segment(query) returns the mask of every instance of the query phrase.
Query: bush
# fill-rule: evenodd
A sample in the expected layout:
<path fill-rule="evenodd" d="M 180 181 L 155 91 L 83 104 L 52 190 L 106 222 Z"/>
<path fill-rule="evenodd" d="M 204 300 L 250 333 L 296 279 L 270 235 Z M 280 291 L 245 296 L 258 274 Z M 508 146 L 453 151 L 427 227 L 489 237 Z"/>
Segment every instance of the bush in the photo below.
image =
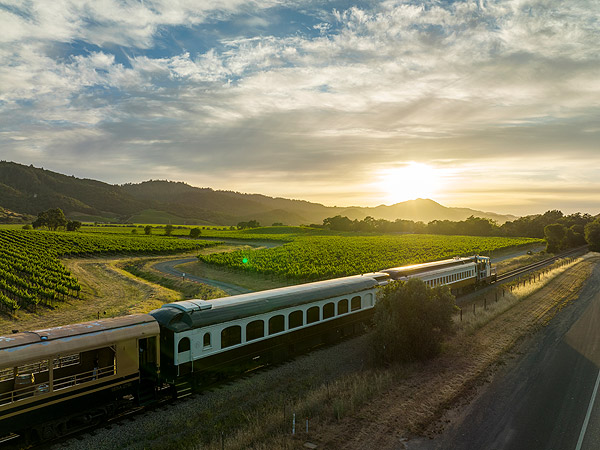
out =
<path fill-rule="evenodd" d="M 442 341 L 453 329 L 452 315 L 455 309 L 455 299 L 447 287 L 428 288 L 422 280 L 414 278 L 406 282 L 393 282 L 383 288 L 379 293 L 374 316 L 374 330 L 371 336 L 371 346 L 374 363 L 390 363 L 396 361 L 410 361 L 428 359 L 440 353 Z"/>
<path fill-rule="evenodd" d="M 585 238 L 589 246 L 590 251 L 600 251 L 600 219 L 597 219 L 585 225 Z"/>

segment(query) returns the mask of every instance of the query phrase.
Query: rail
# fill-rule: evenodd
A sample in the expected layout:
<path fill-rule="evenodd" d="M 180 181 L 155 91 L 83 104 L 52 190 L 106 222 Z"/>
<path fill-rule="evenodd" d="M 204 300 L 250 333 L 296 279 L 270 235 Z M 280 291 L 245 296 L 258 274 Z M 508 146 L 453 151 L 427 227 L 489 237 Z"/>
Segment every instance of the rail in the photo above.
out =
<path fill-rule="evenodd" d="M 525 266 L 497 275 L 496 283 L 504 282 L 509 281 L 514 278 L 524 274 L 540 268 L 545 267 L 555 262 L 560 259 L 574 255 L 578 253 L 582 252 L 587 249 L 587 246 L 588 245 L 569 250 L 554 256 L 532 264 Z"/>

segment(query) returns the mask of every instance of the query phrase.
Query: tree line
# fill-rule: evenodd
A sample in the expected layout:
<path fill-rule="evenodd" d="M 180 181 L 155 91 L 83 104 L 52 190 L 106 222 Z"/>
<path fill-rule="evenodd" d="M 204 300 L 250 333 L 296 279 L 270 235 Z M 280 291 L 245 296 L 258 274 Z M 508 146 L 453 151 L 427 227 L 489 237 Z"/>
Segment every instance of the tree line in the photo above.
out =
<path fill-rule="evenodd" d="M 324 219 L 321 227 L 332 230 L 339 231 L 374 232 L 387 233 L 391 232 L 425 234 L 450 235 L 525 237 L 545 239 L 548 244 L 547 251 L 554 253 L 564 249 L 589 244 L 595 248 L 600 248 L 600 219 L 594 217 L 589 214 L 576 213 L 565 215 L 560 210 L 551 210 L 542 214 L 525 216 L 499 225 L 494 220 L 472 216 L 462 221 L 436 220 L 427 223 L 403 219 L 392 221 L 378 219 L 368 216 L 361 220 L 352 220 L 345 216 L 338 215 Z"/>

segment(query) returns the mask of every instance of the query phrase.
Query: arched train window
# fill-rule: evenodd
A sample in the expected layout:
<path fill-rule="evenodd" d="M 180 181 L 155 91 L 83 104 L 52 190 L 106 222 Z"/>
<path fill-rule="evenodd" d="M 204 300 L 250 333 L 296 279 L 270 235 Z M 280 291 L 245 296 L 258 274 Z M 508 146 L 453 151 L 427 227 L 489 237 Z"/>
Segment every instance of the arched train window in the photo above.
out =
<path fill-rule="evenodd" d="M 222 330 L 221 335 L 221 348 L 224 348 L 239 344 L 241 343 L 241 326 L 237 325 L 231 326 L 226 328 Z"/>
<path fill-rule="evenodd" d="M 307 324 L 313 323 L 319 321 L 320 319 L 320 314 L 319 307 L 317 306 L 313 306 L 307 310 Z"/>
<path fill-rule="evenodd" d="M 333 317 L 334 317 L 335 311 L 335 306 L 333 302 L 332 302 L 325 304 L 323 307 L 323 319 L 327 319 Z"/>
<path fill-rule="evenodd" d="M 180 353 L 185 352 L 190 350 L 190 339 L 187 337 L 185 337 L 181 339 L 178 344 L 178 353 Z"/>
<path fill-rule="evenodd" d="M 291 329 L 297 327 L 299 327 L 303 325 L 303 311 L 299 310 L 297 311 L 293 311 L 293 312 L 289 314 L 289 328 Z"/>
<path fill-rule="evenodd" d="M 277 315 L 270 318 L 268 324 L 269 329 L 268 330 L 269 335 L 277 333 L 282 332 L 285 330 L 285 323 L 284 316 L 282 315 Z"/>
<path fill-rule="evenodd" d="M 246 341 L 249 341 L 264 337 L 264 320 L 256 320 L 247 324 L 246 329 Z"/>
<path fill-rule="evenodd" d="M 348 312 L 348 301 L 347 299 L 343 299 L 338 302 L 338 315 L 344 314 Z"/>

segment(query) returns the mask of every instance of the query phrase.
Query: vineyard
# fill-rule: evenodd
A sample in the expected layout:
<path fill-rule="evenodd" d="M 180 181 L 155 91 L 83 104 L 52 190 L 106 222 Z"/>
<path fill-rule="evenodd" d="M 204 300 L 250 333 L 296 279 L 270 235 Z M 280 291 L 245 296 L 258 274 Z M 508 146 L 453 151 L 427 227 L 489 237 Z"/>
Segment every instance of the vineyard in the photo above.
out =
<path fill-rule="evenodd" d="M 203 242 L 155 236 L 123 236 L 60 232 L 0 229 L 0 309 L 12 313 L 23 307 L 33 309 L 39 304 L 51 307 L 68 297 L 78 297 L 81 289 L 79 283 L 61 263 L 58 257 L 77 255 L 117 254 L 150 254 L 197 250 L 199 248 L 217 244 L 217 242 Z"/>
<path fill-rule="evenodd" d="M 293 241 L 279 247 L 255 250 L 239 251 L 198 256 L 204 262 L 241 270 L 301 280 L 317 280 L 377 271 L 387 268 L 436 260 L 457 256 L 463 256 L 477 254 L 488 255 L 492 252 L 507 248 L 541 242 L 539 239 L 521 238 L 456 236 L 426 235 L 378 235 L 376 236 L 297 236 Z"/>

